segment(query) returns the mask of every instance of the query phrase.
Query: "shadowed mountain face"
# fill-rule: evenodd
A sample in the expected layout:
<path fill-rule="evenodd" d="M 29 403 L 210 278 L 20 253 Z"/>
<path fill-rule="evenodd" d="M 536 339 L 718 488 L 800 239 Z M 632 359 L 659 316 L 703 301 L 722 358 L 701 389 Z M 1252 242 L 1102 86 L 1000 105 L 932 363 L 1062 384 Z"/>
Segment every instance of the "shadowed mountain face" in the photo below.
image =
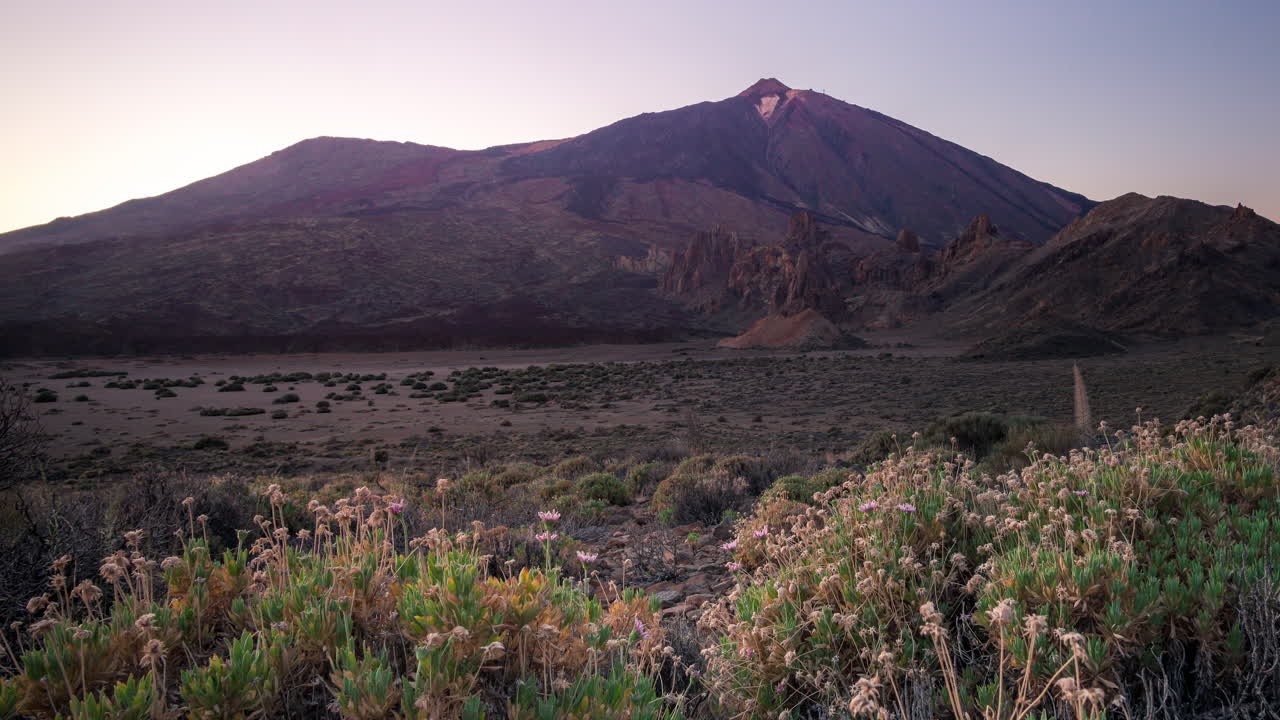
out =
<path fill-rule="evenodd" d="M 1101 204 L 1066 227 L 1044 246 L 1026 251 L 1025 257 L 978 291 L 964 294 L 951 308 L 952 323 L 986 333 L 1005 327 L 1051 326 L 1064 321 L 1106 331 L 1167 336 L 1204 333 L 1251 326 L 1275 318 L 1280 311 L 1280 226 L 1242 206 L 1232 209 L 1171 197 L 1150 198 L 1129 194 Z"/>
<path fill-rule="evenodd" d="M 465 151 L 404 143 L 332 138 L 307 140 L 260 160 L 170 193 L 0 236 L 0 331 L 8 353 L 206 349 L 397 347 L 654 339 L 727 328 L 656 288 L 666 265 L 697 233 L 718 227 L 749 245 L 773 243 L 787 234 L 792 213 L 805 209 L 823 227 L 825 254 L 834 257 L 886 247 L 906 227 L 924 248 L 941 247 L 982 212 L 1013 235 L 1040 244 L 1093 204 L 886 116 L 812 91 L 791 90 L 775 80 L 762 80 L 734 97 L 659 113 L 646 113 L 575 138 Z"/>
<path fill-rule="evenodd" d="M 798 213 L 781 243 L 751 246 L 722 231 L 700 234 L 686 249 L 675 254 L 659 286 L 667 296 L 708 317 L 732 318 L 735 312 L 762 319 L 736 343 L 742 345 L 777 337 L 780 344 L 813 344 L 813 336 L 795 330 L 818 325 L 826 342 L 844 342 L 837 332 L 921 325 L 949 334 L 983 340 L 974 353 L 1026 358 L 1123 351 L 1125 336 L 1172 336 L 1257 328 L 1280 315 L 1280 227 L 1244 207 L 1226 208 L 1170 197 L 1149 198 L 1131 194 L 1100 204 L 1039 247 L 996 226 L 991 218 L 983 213 L 941 249 L 922 248 L 914 234 L 903 230 L 896 242 L 865 254 L 836 244 L 806 213 Z"/>

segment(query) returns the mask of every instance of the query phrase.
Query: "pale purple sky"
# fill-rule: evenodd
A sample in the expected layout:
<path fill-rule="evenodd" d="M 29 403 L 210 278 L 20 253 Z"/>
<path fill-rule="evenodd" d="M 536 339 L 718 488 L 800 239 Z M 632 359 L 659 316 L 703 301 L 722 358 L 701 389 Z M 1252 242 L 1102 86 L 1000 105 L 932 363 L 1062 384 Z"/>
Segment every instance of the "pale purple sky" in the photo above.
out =
<path fill-rule="evenodd" d="M 0 17 L 0 232 L 104 208 L 132 198 L 155 195 L 248 162 L 305 138 L 323 135 L 352 136 L 469 148 L 578 134 L 628 116 L 731 96 L 761 77 L 774 76 L 795 88 L 811 88 L 886 113 L 1056 185 L 1102 200 L 1129 191 L 1190 197 L 1218 204 L 1243 203 L 1280 220 L 1280 3 L 1273 0 L 1061 3 L 969 1 L 679 2 L 485 2 L 357 2 L 3 0 Z"/>

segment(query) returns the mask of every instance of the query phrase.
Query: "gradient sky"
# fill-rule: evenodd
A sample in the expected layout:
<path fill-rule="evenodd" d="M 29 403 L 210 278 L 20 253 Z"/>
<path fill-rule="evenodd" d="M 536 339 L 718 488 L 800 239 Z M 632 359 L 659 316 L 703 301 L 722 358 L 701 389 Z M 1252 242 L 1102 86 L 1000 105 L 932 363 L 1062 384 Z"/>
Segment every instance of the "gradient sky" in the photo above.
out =
<path fill-rule="evenodd" d="M 811 88 L 886 113 L 1041 179 L 1100 200 L 1130 191 L 1191 197 L 1218 204 L 1243 203 L 1280 220 L 1280 1 L 1202 2 L 1075 1 L 1070 3 L 977 1 L 675 2 L 450 1 L 364 2 L 0 0 L 0 232 L 104 208 L 131 198 L 155 195 L 248 162 L 307 137 L 330 135 L 408 141 L 462 148 L 571 136 L 635 114 L 731 96 L 761 77 L 774 76 L 795 88 Z"/>

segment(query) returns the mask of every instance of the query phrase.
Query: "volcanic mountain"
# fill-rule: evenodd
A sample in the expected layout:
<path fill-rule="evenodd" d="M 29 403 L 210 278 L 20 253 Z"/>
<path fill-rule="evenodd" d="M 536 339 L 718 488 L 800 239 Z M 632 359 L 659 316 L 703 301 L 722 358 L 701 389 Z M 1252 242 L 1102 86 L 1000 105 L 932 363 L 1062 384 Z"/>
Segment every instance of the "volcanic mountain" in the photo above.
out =
<path fill-rule="evenodd" d="M 578 137 L 466 151 L 406 143 L 333 138 L 310 139 L 244 166 L 157 197 L 133 200 L 111 209 L 0 235 L 0 351 L 12 353 L 195 350 L 383 348 L 656 339 L 701 332 L 740 331 L 741 327 L 707 315 L 657 287 L 667 265 L 700 233 L 717 228 L 749 244 L 768 244 L 786 236 L 792 215 L 801 210 L 822 227 L 829 256 L 852 256 L 890 247 L 904 228 L 925 248 L 943 246 L 983 212 L 1011 234 L 1038 245 L 1094 205 L 1086 198 L 1046 184 L 880 113 L 766 78 L 731 98 L 629 118 Z"/>

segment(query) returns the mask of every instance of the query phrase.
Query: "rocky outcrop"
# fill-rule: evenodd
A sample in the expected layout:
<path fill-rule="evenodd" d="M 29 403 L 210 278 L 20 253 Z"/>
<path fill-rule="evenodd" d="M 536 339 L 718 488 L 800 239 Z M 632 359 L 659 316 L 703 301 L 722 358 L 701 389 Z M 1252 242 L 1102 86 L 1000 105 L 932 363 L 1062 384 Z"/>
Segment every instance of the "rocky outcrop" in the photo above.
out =
<path fill-rule="evenodd" d="M 745 318 L 765 316 L 751 330 L 741 346 L 831 343 L 843 335 L 831 321 L 844 319 L 843 289 L 838 271 L 832 267 L 831 255 L 839 251 L 838 244 L 832 243 L 830 233 L 808 212 L 797 212 L 790 219 L 788 231 L 780 243 L 752 246 L 722 229 L 696 235 L 686 249 L 676 252 L 659 285 L 663 293 L 684 303 L 691 310 L 704 313 L 733 312 Z"/>
<path fill-rule="evenodd" d="M 730 299 L 726 291 L 735 262 L 746 253 L 749 246 L 735 234 L 718 227 L 711 232 L 698 232 L 685 249 L 674 253 L 666 270 L 660 277 L 659 288 L 663 294 L 680 300 L 693 310 L 700 312 L 715 312 L 723 308 Z"/>
<path fill-rule="evenodd" d="M 1104 203 L 1067 226 L 1043 247 L 1028 252 L 991 282 L 956 297 L 948 308 L 952 326 L 990 331 L 1065 323 L 1112 332 L 1167 336 L 1220 332 L 1229 328 L 1248 328 L 1280 314 L 1280 227 L 1245 208 L 1218 207 L 1183 199 L 1129 194 Z"/>
<path fill-rule="evenodd" d="M 799 212 L 791 218 L 789 230 L 781 243 L 754 246 L 721 229 L 697 234 L 686 248 L 673 254 L 670 265 L 660 279 L 659 286 L 664 295 L 681 301 L 692 310 L 707 313 L 730 310 L 752 313 L 791 315 L 807 309 L 838 315 L 842 310 L 842 301 L 836 274 L 828 261 L 830 235 L 809 213 Z"/>

